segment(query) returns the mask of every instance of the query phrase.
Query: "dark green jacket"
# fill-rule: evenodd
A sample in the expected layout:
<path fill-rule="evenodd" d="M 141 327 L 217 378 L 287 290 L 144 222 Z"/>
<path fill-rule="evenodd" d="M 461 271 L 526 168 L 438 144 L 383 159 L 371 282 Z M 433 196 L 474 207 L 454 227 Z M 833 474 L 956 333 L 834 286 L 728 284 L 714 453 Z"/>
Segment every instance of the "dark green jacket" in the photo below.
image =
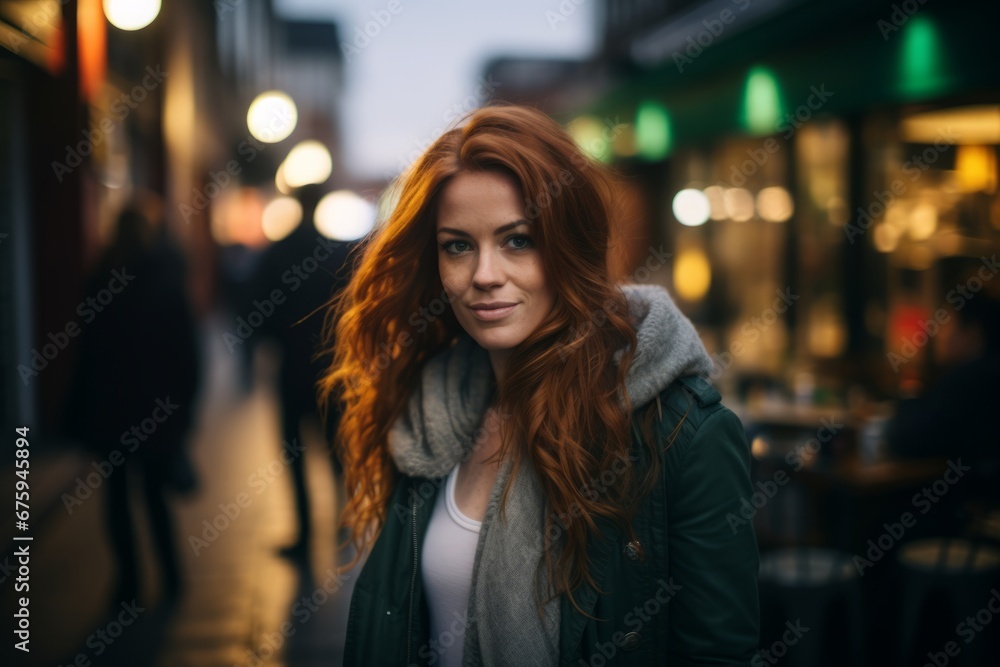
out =
<path fill-rule="evenodd" d="M 638 544 L 631 542 L 607 522 L 602 525 L 608 541 L 590 540 L 591 573 L 605 595 L 586 585 L 575 594 L 578 604 L 599 622 L 579 614 L 564 595 L 561 606 L 560 665 L 748 665 L 757 649 L 759 621 L 757 579 L 759 560 L 755 536 L 748 522 L 735 530 L 726 519 L 727 513 L 739 516 L 740 498 L 750 498 L 749 450 L 741 421 L 720 402 L 719 393 L 703 379 L 688 375 L 671 384 L 653 401 L 635 412 L 634 426 L 644 410 L 662 408 L 663 421 L 654 422 L 663 444 L 686 412 L 687 416 L 673 445 L 662 455 L 662 478 L 643 503 L 633 523 Z M 437 665 L 442 650 L 462 650 L 464 626 L 456 620 L 453 634 L 429 638 L 429 618 L 419 567 L 420 549 L 437 493 L 445 478 L 430 480 L 403 476 L 395 491 L 389 516 L 355 584 L 348 621 L 344 665 Z"/>

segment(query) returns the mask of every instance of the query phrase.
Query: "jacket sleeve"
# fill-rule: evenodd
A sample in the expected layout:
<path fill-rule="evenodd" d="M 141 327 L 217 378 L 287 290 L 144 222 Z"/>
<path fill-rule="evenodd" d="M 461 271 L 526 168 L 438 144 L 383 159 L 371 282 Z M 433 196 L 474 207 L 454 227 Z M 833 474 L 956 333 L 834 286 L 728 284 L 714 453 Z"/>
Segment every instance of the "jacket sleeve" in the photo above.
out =
<path fill-rule="evenodd" d="M 690 665 L 749 665 L 757 651 L 759 635 L 759 610 L 757 582 L 759 555 L 752 523 L 740 515 L 741 498 L 750 498 L 752 491 L 749 470 L 749 449 L 742 424 L 734 413 L 724 406 L 711 413 L 690 438 L 679 441 L 673 457 L 668 457 L 668 491 L 670 495 L 668 517 L 668 547 L 670 575 L 680 588 L 671 602 L 669 640 L 670 664 L 683 667 Z"/>

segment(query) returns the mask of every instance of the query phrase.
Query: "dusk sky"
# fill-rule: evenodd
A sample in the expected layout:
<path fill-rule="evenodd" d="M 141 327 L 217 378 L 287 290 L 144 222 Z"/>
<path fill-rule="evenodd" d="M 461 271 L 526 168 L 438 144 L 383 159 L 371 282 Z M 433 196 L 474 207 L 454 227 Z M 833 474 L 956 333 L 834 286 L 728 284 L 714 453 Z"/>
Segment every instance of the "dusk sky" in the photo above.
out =
<path fill-rule="evenodd" d="M 416 157 L 417 151 L 447 129 L 448 121 L 493 95 L 503 97 L 502 87 L 491 91 L 478 80 L 485 61 L 496 55 L 559 57 L 585 57 L 596 47 L 595 1 L 585 0 L 578 6 L 569 0 L 561 2 L 566 16 L 559 15 L 559 0 L 518 0 L 470 2 L 466 0 L 396 0 L 277 0 L 278 12 L 293 18 L 324 17 L 338 22 L 342 40 L 355 46 L 355 39 L 364 46 L 345 58 L 344 154 L 351 173 L 363 178 L 378 178 L 393 175 Z M 357 34 L 378 17 L 385 23 L 366 45 Z M 388 10 L 390 3 L 398 12 L 393 15 Z M 374 24 L 368 32 L 376 33 Z"/>

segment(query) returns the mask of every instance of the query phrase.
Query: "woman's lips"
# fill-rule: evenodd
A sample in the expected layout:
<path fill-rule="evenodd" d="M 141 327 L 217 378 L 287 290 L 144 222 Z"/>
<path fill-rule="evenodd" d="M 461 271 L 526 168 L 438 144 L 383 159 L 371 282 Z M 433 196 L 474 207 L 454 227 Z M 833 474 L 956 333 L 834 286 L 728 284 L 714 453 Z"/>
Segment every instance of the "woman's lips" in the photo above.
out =
<path fill-rule="evenodd" d="M 486 321 L 498 320 L 506 316 L 516 308 L 518 304 L 512 304 L 514 305 L 498 308 L 491 309 L 479 308 L 481 309 L 471 308 L 472 312 L 480 319 Z"/>

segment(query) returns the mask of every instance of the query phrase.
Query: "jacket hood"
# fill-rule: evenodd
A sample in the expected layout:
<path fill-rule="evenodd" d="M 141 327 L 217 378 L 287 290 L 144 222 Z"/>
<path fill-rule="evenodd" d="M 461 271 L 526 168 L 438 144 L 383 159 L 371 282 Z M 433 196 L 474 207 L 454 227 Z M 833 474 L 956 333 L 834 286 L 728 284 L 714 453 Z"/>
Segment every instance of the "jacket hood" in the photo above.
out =
<path fill-rule="evenodd" d="M 474 443 L 476 431 L 479 426 L 491 427 L 490 418 L 482 419 L 493 397 L 494 377 L 487 351 L 464 332 L 452 347 L 442 351 L 427 361 L 407 407 L 391 428 L 388 438 L 390 451 L 399 470 L 407 475 L 433 478 L 447 475 Z M 686 375 L 708 376 L 712 368 L 712 362 L 689 319 L 682 314 L 666 290 L 661 285 L 620 285 L 627 301 L 629 313 L 637 323 L 637 351 L 626 378 L 625 387 L 634 411 L 648 403 L 677 378 Z M 619 362 L 624 350 L 618 350 L 613 357 Z"/>

